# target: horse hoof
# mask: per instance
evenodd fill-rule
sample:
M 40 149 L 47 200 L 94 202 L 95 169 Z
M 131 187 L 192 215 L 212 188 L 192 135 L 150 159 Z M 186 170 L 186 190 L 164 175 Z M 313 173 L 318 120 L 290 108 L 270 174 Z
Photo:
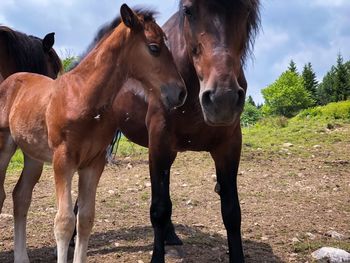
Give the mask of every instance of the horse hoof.
M 165 245 L 170 246 L 179 246 L 183 245 L 183 243 L 181 239 L 179 238 L 175 232 L 169 232 L 166 237 L 165 241 Z

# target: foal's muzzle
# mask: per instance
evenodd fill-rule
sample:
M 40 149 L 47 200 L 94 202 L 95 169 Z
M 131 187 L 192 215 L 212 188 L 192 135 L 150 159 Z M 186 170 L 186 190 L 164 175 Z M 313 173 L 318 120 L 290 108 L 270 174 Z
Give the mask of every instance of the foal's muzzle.
M 182 84 L 178 84 L 174 82 L 167 85 L 163 85 L 161 88 L 161 95 L 163 103 L 168 109 L 170 109 L 181 106 L 183 105 L 187 96 L 187 91 L 184 85 Z

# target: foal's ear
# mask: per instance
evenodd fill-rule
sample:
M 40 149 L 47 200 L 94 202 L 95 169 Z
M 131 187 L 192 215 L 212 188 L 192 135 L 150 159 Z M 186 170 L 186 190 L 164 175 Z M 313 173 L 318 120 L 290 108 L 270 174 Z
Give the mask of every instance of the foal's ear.
M 128 27 L 132 29 L 135 29 L 136 26 L 139 25 L 139 20 L 137 16 L 133 11 L 127 4 L 123 4 L 120 9 L 120 12 L 123 23 Z
M 53 32 L 48 34 L 44 37 L 44 38 L 42 42 L 43 48 L 45 52 L 47 52 L 53 47 L 55 39 L 54 37 L 55 33 Z

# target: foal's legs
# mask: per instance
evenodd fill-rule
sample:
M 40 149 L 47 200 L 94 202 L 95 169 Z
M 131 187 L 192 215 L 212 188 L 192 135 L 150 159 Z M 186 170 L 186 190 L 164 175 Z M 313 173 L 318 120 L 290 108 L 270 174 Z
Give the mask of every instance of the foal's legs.
M 4 200 L 5 200 L 6 196 L 4 188 L 4 184 L 6 173 L 7 168 L 10 161 L 16 150 L 16 145 L 13 140 L 11 136 L 9 131 L 4 131 L 0 130 L 0 214 L 2 209 Z
M 81 263 L 86 262 L 87 258 L 87 253 L 88 243 L 90 235 L 94 220 L 95 212 L 95 203 L 96 191 L 99 180 L 104 168 L 106 160 L 105 153 L 101 157 L 88 167 L 86 167 L 83 169 L 79 170 L 79 191 L 78 198 L 79 206 L 77 218 L 77 237 L 75 250 L 74 255 L 74 263 Z
M 71 188 L 72 178 L 75 171 L 76 167 L 69 158 L 69 156 L 65 147 L 61 145 L 61 146 L 54 151 L 53 160 L 53 166 L 55 179 L 56 195 L 56 199 L 57 203 L 58 211 L 55 218 L 55 224 L 54 229 L 57 246 L 57 263 L 67 263 L 68 250 L 69 242 L 73 232 L 75 224 L 75 217 L 73 212 L 71 192 Z
M 229 263 L 239 263 L 244 262 L 244 258 L 241 235 L 241 213 L 237 188 L 237 175 L 240 158 L 241 146 L 241 139 L 240 128 L 239 132 L 235 135 L 231 137 L 236 139 L 233 143 L 228 142 L 216 148 L 211 154 L 215 162 L 217 177 L 217 181 L 219 185 L 219 194 L 221 198 L 221 211 L 223 220 L 227 233 L 229 252 Z
M 29 260 L 26 249 L 26 230 L 27 214 L 31 201 L 33 188 L 39 179 L 41 175 L 43 167 L 43 163 L 35 160 L 24 154 L 24 168 L 21 175 L 19 180 L 17 183 L 13 192 L 14 212 L 15 234 L 14 262 L 22 263 L 25 262 L 29 262 Z

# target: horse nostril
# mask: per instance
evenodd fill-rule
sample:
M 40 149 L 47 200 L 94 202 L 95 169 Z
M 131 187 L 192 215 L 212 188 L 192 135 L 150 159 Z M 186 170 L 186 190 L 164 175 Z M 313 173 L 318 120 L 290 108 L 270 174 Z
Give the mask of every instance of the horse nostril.
M 245 92 L 241 87 L 237 92 L 238 99 L 237 100 L 237 106 L 239 107 L 243 107 L 245 100 Z
M 203 91 L 202 98 L 202 103 L 205 105 L 210 105 L 213 101 L 213 96 L 212 91 L 208 90 L 204 92 Z

